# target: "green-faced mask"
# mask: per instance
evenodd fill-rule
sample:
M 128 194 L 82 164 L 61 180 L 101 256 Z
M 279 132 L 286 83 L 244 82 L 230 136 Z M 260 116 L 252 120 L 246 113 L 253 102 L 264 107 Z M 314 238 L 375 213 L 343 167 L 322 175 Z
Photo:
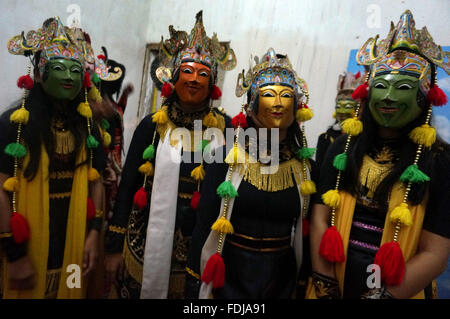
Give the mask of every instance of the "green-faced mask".
M 344 120 L 354 116 L 355 106 L 355 102 L 353 99 L 349 98 L 344 98 L 346 99 L 340 99 L 336 101 L 335 111 L 336 115 L 336 120 L 341 124 Z
M 77 96 L 81 89 L 82 85 L 82 71 L 83 73 L 82 65 L 76 61 L 62 58 L 58 59 L 50 60 L 46 66 L 47 72 L 42 80 L 42 86 L 45 92 L 54 99 L 61 100 L 72 100 Z
M 419 87 L 419 79 L 411 76 L 398 74 L 386 74 L 375 77 L 372 83 L 369 104 L 369 108 L 372 115 L 375 120 L 380 126 L 400 129 L 417 118 L 421 114 L 422 110 L 417 101 L 417 95 Z

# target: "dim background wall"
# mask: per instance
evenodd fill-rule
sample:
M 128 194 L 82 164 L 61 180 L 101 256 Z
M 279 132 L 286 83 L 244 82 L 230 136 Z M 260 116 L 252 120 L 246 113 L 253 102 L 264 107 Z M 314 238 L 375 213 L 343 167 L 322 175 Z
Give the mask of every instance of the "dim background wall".
M 346 69 L 350 50 L 359 48 L 368 37 L 378 34 L 382 37 L 386 37 L 390 21 L 397 22 L 401 13 L 407 8 L 413 12 L 417 27 L 427 26 L 437 44 L 450 45 L 448 22 L 450 14 L 450 1 L 445 0 L 377 1 L 345 0 L 341 1 L 325 0 L 192 0 L 188 1 L 172 0 L 72 0 L 38 0 L 34 1 L 18 0 L 0 0 L 0 95 L 2 99 L 0 110 L 4 109 L 21 95 L 14 82 L 26 69 L 25 58 L 9 55 L 5 46 L 9 37 L 22 31 L 40 27 L 45 18 L 59 14 L 64 24 L 72 13 L 67 11 L 69 4 L 77 4 L 80 8 L 81 27 L 90 34 L 96 55 L 102 45 L 107 47 L 111 58 L 123 63 L 127 69 L 126 82 L 131 82 L 137 90 L 130 97 L 125 115 L 125 140 L 127 149 L 134 129 L 138 121 L 137 111 L 146 43 L 159 42 L 162 34 L 167 39 L 169 25 L 189 32 L 194 25 L 196 13 L 203 8 L 204 25 L 208 35 L 217 32 L 220 41 L 230 41 L 238 59 L 238 66 L 225 74 L 222 105 L 231 117 L 238 112 L 243 100 L 235 97 L 234 92 L 237 74 L 244 69 L 248 69 L 250 54 L 261 56 L 270 46 L 278 52 L 287 53 L 299 76 L 307 81 L 310 91 L 310 105 L 316 116 L 306 124 L 307 137 L 310 145 L 315 145 L 319 134 L 331 124 L 338 75 Z

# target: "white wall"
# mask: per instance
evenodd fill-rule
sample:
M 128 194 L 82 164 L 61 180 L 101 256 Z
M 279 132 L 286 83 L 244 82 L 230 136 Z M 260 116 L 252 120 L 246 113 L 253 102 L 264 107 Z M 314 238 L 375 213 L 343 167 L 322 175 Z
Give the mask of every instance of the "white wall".
M 278 0 L 190 0 L 189 2 L 173 0 L 153 0 L 150 6 L 148 41 L 159 42 L 162 34 L 166 39 L 169 35 L 168 25 L 173 24 L 175 28 L 189 32 L 195 23 L 195 14 L 202 9 L 204 25 L 209 37 L 216 31 L 220 41 L 230 41 L 238 60 L 237 68 L 226 73 L 223 92 L 222 105 L 230 115 L 235 115 L 239 110 L 242 100 L 235 97 L 234 92 L 237 74 L 248 67 L 250 54 L 261 56 L 270 47 L 281 53 L 287 53 L 299 76 L 308 82 L 310 93 L 310 107 L 314 109 L 315 117 L 305 125 L 309 145 L 315 145 L 319 134 L 325 130 L 332 122 L 331 116 L 335 98 L 338 75 L 346 69 L 350 50 L 359 48 L 368 38 L 377 34 L 383 37 L 387 36 L 391 19 L 396 24 L 404 10 L 411 9 L 418 27 L 426 26 L 436 42 L 441 45 L 450 45 L 450 40 L 448 23 L 450 15 L 450 0 L 426 0 L 402 1 L 382 0 L 378 1 L 344 0 Z M 380 28 L 369 28 L 366 21 L 370 15 L 367 11 L 369 4 L 376 4 L 380 10 Z
M 176 29 L 190 31 L 195 21 L 195 14 L 202 9 L 205 28 L 208 35 L 217 32 L 220 41 L 230 41 L 238 59 L 237 67 L 225 75 L 222 104 L 230 116 L 236 115 L 243 100 L 235 97 L 234 92 L 237 75 L 243 68 L 247 70 L 250 54 L 261 56 L 271 46 L 279 53 L 287 53 L 297 72 L 309 85 L 311 99 L 309 104 L 316 116 L 306 124 L 307 137 L 310 145 L 315 145 L 319 134 L 332 122 L 331 114 L 333 109 L 338 75 L 347 68 L 349 50 L 360 47 L 367 38 L 378 34 L 382 37 L 387 36 L 390 20 L 396 23 L 404 10 L 409 9 L 413 12 L 417 27 L 427 26 L 437 44 L 450 45 L 448 23 L 450 12 L 450 0 L 406 0 L 402 1 L 382 0 L 363 1 L 359 0 L 196 0 L 57 0 L 37 0 L 33 1 L 19 0 L 0 0 L 0 94 L 1 98 L 0 111 L 21 95 L 15 84 L 17 78 L 25 72 L 26 63 L 23 57 L 9 55 L 6 48 L 6 40 L 22 31 L 38 28 L 46 18 L 59 14 L 64 24 L 69 14 L 65 10 L 70 3 L 77 3 L 81 9 L 81 26 L 90 34 L 96 55 L 101 45 L 108 47 L 110 57 L 124 64 L 127 68 L 126 82 L 133 82 L 136 92 L 130 97 L 125 115 L 125 140 L 128 145 L 135 126 L 146 43 L 159 42 L 162 34 L 166 39 L 169 35 L 168 26 L 172 23 Z M 369 27 L 367 21 L 374 12 L 366 12 L 372 3 L 379 7 L 380 21 L 379 27 Z

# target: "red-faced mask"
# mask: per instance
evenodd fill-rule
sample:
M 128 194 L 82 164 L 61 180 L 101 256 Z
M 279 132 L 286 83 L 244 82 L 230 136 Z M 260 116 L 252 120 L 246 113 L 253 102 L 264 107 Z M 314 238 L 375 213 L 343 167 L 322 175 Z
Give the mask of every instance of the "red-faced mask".
M 200 104 L 208 98 L 210 92 L 209 85 L 211 74 L 210 68 L 202 64 L 194 62 L 181 63 L 179 77 L 175 85 L 175 90 L 179 98 L 181 105 L 192 106 L 202 105 Z

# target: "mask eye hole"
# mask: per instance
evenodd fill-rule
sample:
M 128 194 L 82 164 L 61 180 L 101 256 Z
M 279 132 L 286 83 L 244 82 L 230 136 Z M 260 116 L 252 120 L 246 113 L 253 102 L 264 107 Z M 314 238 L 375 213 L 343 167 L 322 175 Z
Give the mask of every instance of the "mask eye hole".
M 386 88 L 386 85 L 383 83 L 379 82 L 380 83 L 376 83 L 374 86 L 374 88 L 382 89 Z
M 287 93 L 283 93 L 281 97 L 288 98 L 292 98 L 292 95 L 290 93 L 286 92 Z
M 78 67 L 73 67 L 71 70 L 71 72 L 76 73 L 81 73 L 81 69 Z
M 62 71 L 65 69 L 60 65 L 54 65 L 53 64 L 52 69 L 58 71 Z
M 201 71 L 199 74 L 201 75 L 199 76 L 208 77 L 209 75 L 209 73 L 205 71 Z
M 404 90 L 409 90 L 413 88 L 412 86 L 406 83 L 402 83 L 404 84 L 400 84 L 397 88 L 397 89 Z
M 262 97 L 274 97 L 275 96 L 272 92 L 268 91 L 269 92 L 264 92 L 262 95 Z
M 194 72 L 189 68 L 186 68 L 182 69 L 183 74 L 184 73 L 191 74 Z

